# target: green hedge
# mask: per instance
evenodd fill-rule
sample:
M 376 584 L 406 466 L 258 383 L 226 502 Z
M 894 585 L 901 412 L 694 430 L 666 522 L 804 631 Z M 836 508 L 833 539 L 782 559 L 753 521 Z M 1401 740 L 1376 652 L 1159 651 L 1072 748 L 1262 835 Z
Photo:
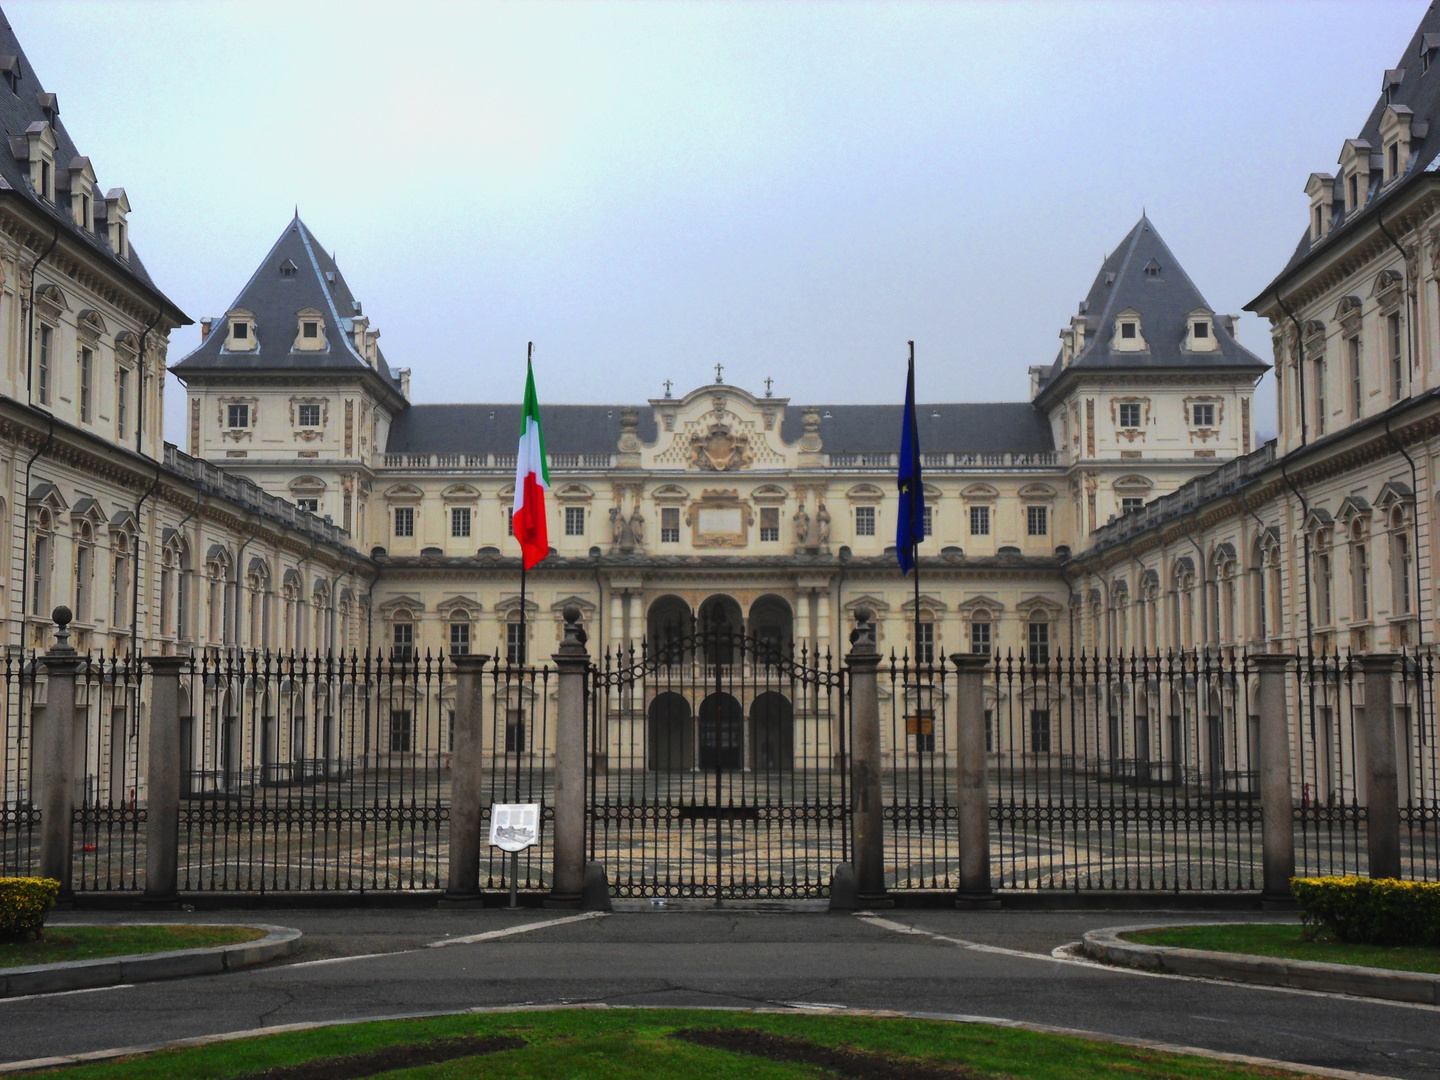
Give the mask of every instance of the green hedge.
M 1340 941 L 1385 945 L 1440 946 L 1440 884 L 1354 877 L 1292 878 L 1291 885 L 1300 907 L 1308 938 L 1313 938 L 1323 929 L 1330 929 Z
M 0 940 L 22 939 L 32 934 L 38 937 L 46 917 L 58 894 L 60 883 L 54 879 L 42 878 L 0 878 Z

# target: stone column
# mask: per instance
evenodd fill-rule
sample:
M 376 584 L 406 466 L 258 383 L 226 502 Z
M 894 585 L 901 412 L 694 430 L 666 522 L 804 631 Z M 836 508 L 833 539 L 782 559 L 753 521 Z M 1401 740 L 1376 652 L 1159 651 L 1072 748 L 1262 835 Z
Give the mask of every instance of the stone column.
M 956 671 L 957 733 L 956 744 L 956 780 L 960 882 L 954 906 L 965 909 L 998 908 L 1000 904 L 992 889 L 989 846 L 990 826 L 987 758 L 985 732 L 984 684 L 985 674 L 992 661 L 988 654 L 957 653 L 950 657 Z
M 625 597 L 619 592 L 613 592 L 610 599 L 611 618 L 610 637 L 611 648 L 617 653 L 624 647 L 626 641 L 624 621 L 624 611 Z
M 585 863 L 585 704 L 589 658 L 585 646 L 588 637 L 580 624 L 580 610 L 572 605 L 564 609 L 564 638 L 553 658 L 558 670 L 558 695 L 553 832 L 552 837 L 553 868 L 551 892 L 543 902 L 546 908 L 579 908 L 583 902 Z
M 1392 679 L 1395 663 L 1404 659 L 1396 654 L 1372 654 L 1360 657 L 1364 673 L 1364 727 L 1369 876 L 1373 878 L 1400 878 L 1401 870 L 1397 766 L 1392 695 Z
M 809 656 L 813 658 L 813 646 L 811 642 L 811 627 L 810 612 L 811 598 L 808 590 L 800 590 L 796 596 L 795 639 L 797 655 L 803 647 Z
M 451 902 L 477 902 L 480 897 L 478 877 L 482 838 L 484 729 L 483 716 L 484 686 L 484 668 L 490 656 L 470 654 L 452 657 L 456 680 L 454 735 L 451 757 L 451 804 L 449 830 L 449 868 L 445 900 Z
M 862 908 L 891 908 L 894 902 L 887 894 L 884 875 L 883 802 L 877 668 L 880 662 L 872 613 L 868 608 L 858 608 L 855 613 L 857 625 L 851 636 L 851 649 L 846 658 L 849 674 L 851 701 L 851 749 L 853 857 L 857 905 Z
M 1259 676 L 1259 763 L 1262 818 L 1263 882 L 1262 905 L 1268 907 L 1294 907 L 1290 883 L 1295 871 L 1294 820 L 1290 732 L 1286 690 L 1286 679 L 1290 661 L 1288 655 L 1255 655 L 1251 661 Z
M 32 735 L 35 767 L 38 774 L 37 793 L 41 814 L 39 876 L 60 881 L 60 897 L 72 896 L 72 866 L 75 748 L 75 731 L 77 719 L 75 707 L 75 687 L 80 658 L 70 645 L 68 626 L 73 615 L 67 607 L 55 608 L 52 616 L 57 628 L 54 646 L 41 658 L 47 677 L 46 705 L 42 715 L 33 714 Z
M 182 773 L 191 763 L 182 760 L 179 709 L 180 675 L 190 667 L 190 658 L 179 656 L 152 656 L 147 658 L 151 679 L 151 701 L 147 750 L 146 867 L 145 898 L 147 902 L 174 903 L 178 889 L 178 826 Z

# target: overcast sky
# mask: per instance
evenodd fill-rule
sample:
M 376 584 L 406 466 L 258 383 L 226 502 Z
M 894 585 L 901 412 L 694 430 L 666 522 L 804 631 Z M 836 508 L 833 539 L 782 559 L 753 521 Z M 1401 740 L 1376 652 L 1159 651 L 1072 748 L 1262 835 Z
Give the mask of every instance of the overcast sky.
M 1144 209 L 1215 310 L 1236 313 L 1280 270 L 1306 224 L 1308 173 L 1333 170 L 1343 139 L 1356 134 L 1425 9 L 1425 3 L 847 4 L 76 3 L 7 0 L 3 9 L 102 185 L 127 188 L 133 239 L 157 283 L 193 318 L 222 314 L 298 207 L 364 303 L 391 365 L 412 368 L 414 401 L 519 400 L 526 340 L 534 339 L 541 402 L 636 401 L 711 381 L 718 361 L 728 382 L 806 402 L 900 401 L 907 339 L 916 339 L 918 395 L 931 401 L 1024 400 L 1030 364 L 1052 362 L 1064 326 L 1098 269 Z M 1268 362 L 1269 329 L 1245 314 L 1240 339 Z M 171 379 L 166 432 L 182 442 L 183 392 Z M 198 327 L 172 336 L 172 363 L 198 343 Z M 1274 432 L 1273 393 L 1257 410 L 1261 432 Z

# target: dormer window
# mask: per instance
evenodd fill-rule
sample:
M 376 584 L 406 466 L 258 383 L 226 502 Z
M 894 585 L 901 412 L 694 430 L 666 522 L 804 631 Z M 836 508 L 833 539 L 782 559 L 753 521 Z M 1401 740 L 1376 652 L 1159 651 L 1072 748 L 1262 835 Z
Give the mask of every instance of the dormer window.
M 279 267 L 279 271 L 281 279 L 294 279 L 297 268 L 295 263 L 291 260 L 287 258 Z
M 1195 322 L 1193 325 L 1193 336 L 1202 339 L 1209 337 L 1209 327 L 1208 323 L 1202 322 Z
M 1407 106 L 1391 104 L 1385 109 L 1380 121 L 1380 134 L 1384 148 L 1383 163 L 1383 182 L 1388 184 L 1399 178 L 1405 171 L 1409 163 L 1413 121 L 1413 113 Z
M 1144 268 L 1144 273 L 1147 278 L 1156 279 L 1161 278 L 1161 266 L 1156 260 L 1151 259 Z
M 55 187 L 54 154 L 58 145 L 51 124 L 37 120 L 25 129 L 23 151 L 18 145 L 19 139 L 12 140 L 12 145 L 18 153 L 22 152 L 28 156 L 30 183 L 37 196 L 53 203 L 55 198 Z M 0 58 L 0 69 L 3 69 L 3 58 Z
M 131 208 L 126 194 L 123 188 L 115 188 L 108 191 L 105 198 L 106 224 L 111 250 L 120 258 L 129 259 L 127 215 Z
M 1137 335 L 1137 323 L 1126 321 L 1121 324 L 1121 337 L 1125 339 L 1134 339 Z
M 1132 307 L 1116 314 L 1110 346 L 1115 351 L 1143 351 L 1149 348 L 1143 335 L 1141 313 Z
M 1347 212 L 1353 212 L 1359 205 L 1358 175 L 1352 172 L 1347 179 L 1348 188 L 1347 195 Z
M 224 348 L 228 351 L 254 351 L 258 345 L 254 315 L 248 311 L 238 309 L 227 312 L 228 335 Z
M 307 308 L 297 312 L 297 332 L 291 349 L 297 351 L 324 351 L 327 347 L 322 313 L 316 308 Z
M 0 57 L 0 73 L 3 73 L 7 85 L 10 91 L 18 96 L 18 86 L 22 76 L 22 72 L 19 57 L 7 55 Z
M 314 321 L 307 321 L 302 324 L 302 333 L 304 338 L 311 339 L 318 337 L 318 324 Z
M 1190 311 L 1187 317 L 1187 334 L 1183 347 L 1186 351 L 1197 352 L 1215 351 L 1220 346 L 1214 334 L 1214 314 L 1204 308 Z

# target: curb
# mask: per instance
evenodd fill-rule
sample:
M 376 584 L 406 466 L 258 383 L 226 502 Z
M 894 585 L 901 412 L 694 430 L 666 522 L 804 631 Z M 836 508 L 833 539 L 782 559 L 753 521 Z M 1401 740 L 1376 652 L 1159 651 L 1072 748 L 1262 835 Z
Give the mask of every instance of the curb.
M 1178 923 L 1123 926 L 1085 932 L 1080 951 L 1090 958 L 1110 964 L 1172 974 L 1429 1005 L 1440 1005 L 1440 975 L 1173 947 L 1146 945 L 1123 940 L 1121 934 L 1172 927 Z
M 297 952 L 302 933 L 297 929 L 265 924 L 232 924 L 267 930 L 266 936 L 253 941 L 221 946 L 109 957 L 80 961 L 0 969 L 0 998 L 98 988 L 124 984 L 219 973 L 263 963 Z M 126 925 L 175 925 L 171 923 L 134 923 Z M 67 923 L 76 926 L 97 924 Z

